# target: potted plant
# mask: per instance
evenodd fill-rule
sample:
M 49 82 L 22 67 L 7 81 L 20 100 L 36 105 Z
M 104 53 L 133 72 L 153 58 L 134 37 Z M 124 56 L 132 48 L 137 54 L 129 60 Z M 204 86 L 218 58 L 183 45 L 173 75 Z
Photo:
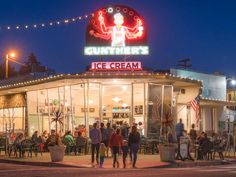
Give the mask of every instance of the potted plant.
M 162 126 L 162 132 L 165 135 L 160 137 L 160 142 L 158 147 L 159 149 L 160 157 L 161 161 L 170 162 L 174 162 L 175 160 L 175 152 L 176 148 L 174 144 L 173 143 L 174 138 L 173 137 L 173 126 L 174 128 L 173 121 L 173 113 L 172 115 L 170 108 L 169 111 L 167 111 L 163 113 Z
M 61 131 L 61 126 L 63 125 L 62 118 L 63 120 L 63 116 L 62 112 L 58 111 L 57 111 L 53 113 L 52 124 L 54 121 L 56 130 L 51 132 L 51 135 L 49 137 L 49 145 L 48 147 L 50 154 L 52 162 L 58 162 L 63 161 L 65 150 L 65 146 L 61 143 L 60 138 L 58 134 L 58 123 Z M 50 137 L 52 141 L 51 143 L 50 141 Z

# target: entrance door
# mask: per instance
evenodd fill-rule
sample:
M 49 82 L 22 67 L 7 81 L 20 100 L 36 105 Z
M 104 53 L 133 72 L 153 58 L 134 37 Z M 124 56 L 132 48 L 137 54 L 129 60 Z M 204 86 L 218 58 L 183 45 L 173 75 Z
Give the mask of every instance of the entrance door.
M 148 121 L 147 119 L 148 125 L 147 137 L 157 138 L 159 137 L 162 131 L 161 129 L 162 107 L 162 95 L 163 89 L 162 85 L 151 84 L 151 82 L 148 86 L 148 107 L 147 105 L 148 111 Z
M 103 85 L 102 88 L 102 120 L 105 124 L 109 122 L 113 124 L 118 124 L 118 122 L 123 121 L 123 123 L 127 123 L 130 124 L 131 122 L 131 94 L 132 90 L 130 84 L 124 85 L 118 84 L 114 84 L 116 85 Z

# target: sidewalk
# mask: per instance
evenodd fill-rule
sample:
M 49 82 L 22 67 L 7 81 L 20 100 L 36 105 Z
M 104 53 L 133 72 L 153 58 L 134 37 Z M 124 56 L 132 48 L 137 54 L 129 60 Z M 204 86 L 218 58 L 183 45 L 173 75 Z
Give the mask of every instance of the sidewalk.
M 50 155 L 49 153 L 43 153 L 43 155 L 39 154 L 36 158 L 33 154 L 33 158 L 28 157 L 22 158 L 17 158 L 0 155 L 0 163 L 10 163 L 26 165 L 44 166 L 65 167 L 87 168 L 91 168 L 91 162 L 90 164 L 91 159 L 90 155 L 80 155 L 82 156 L 66 155 L 64 158 L 63 162 L 51 162 Z M 221 161 L 223 160 L 205 161 L 177 161 L 174 163 L 165 162 L 161 162 L 160 159 L 159 155 L 140 155 L 139 153 L 138 157 L 137 166 L 139 168 L 160 168 L 181 167 L 186 167 L 205 166 L 224 165 L 222 164 L 236 163 L 236 159 L 230 158 L 225 159 L 227 160 Z M 112 168 L 112 158 L 105 158 L 104 168 Z M 120 168 L 123 168 L 122 161 L 121 157 L 119 158 L 120 164 Z M 130 164 L 129 163 L 129 158 L 127 158 L 127 164 Z M 127 168 L 131 168 L 131 166 L 127 165 Z

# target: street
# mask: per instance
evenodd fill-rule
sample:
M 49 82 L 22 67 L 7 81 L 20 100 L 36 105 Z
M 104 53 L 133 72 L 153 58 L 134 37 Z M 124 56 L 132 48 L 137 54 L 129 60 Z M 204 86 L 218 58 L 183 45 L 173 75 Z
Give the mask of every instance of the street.
M 83 176 L 88 177 L 92 176 L 103 177 L 129 177 L 133 176 L 138 177 L 214 177 L 236 177 L 236 165 L 228 165 L 218 166 L 206 167 L 184 168 L 168 168 L 162 169 L 158 168 L 154 169 L 113 169 L 96 169 L 68 168 L 48 167 L 36 166 L 32 166 L 16 165 L 10 164 L 0 163 L 0 176 L 3 177 L 61 177 L 76 177 Z

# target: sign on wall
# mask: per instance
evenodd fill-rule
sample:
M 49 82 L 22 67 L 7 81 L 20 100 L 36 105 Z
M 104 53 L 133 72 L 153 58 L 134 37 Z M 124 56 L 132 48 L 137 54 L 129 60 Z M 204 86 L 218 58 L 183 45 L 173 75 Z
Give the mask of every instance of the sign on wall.
M 122 61 L 120 62 L 92 62 L 91 65 L 91 69 L 89 70 L 96 70 L 98 71 L 105 70 L 103 71 L 107 70 L 105 71 L 111 70 L 115 71 L 116 70 L 133 70 L 131 71 L 138 70 L 142 70 L 142 67 L 141 62 L 137 61 L 122 62 Z
M 144 21 L 140 15 L 133 9 L 126 6 L 118 5 L 106 7 L 97 10 L 91 18 L 87 27 L 86 34 L 86 46 L 84 49 L 84 54 L 87 55 L 149 55 L 149 49 L 147 45 L 147 30 Z

